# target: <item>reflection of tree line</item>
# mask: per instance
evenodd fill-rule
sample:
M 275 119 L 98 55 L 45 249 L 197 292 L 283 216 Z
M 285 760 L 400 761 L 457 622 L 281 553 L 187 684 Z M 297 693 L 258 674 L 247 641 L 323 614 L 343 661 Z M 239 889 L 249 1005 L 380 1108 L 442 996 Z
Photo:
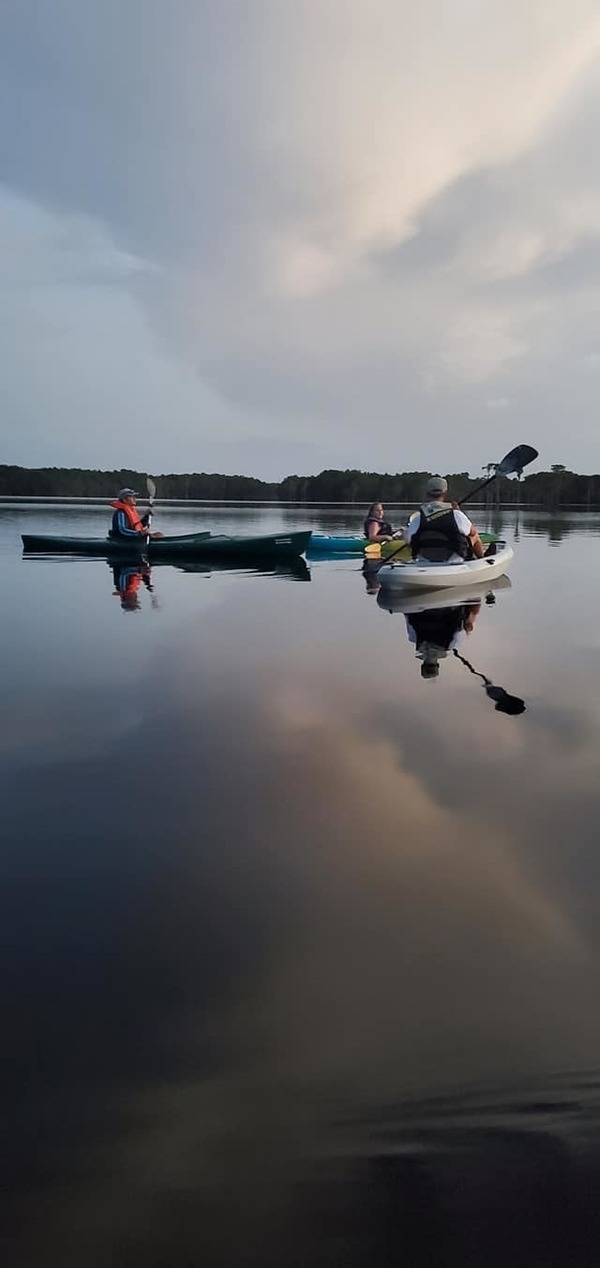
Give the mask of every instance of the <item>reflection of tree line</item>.
M 244 476 L 202 473 L 169 474 L 160 476 L 159 495 L 161 499 L 196 500 L 245 500 L 327 502 L 345 502 L 369 505 L 375 497 L 388 502 L 420 503 L 424 484 L 430 472 L 421 471 L 392 474 L 331 469 L 314 476 L 289 475 L 278 484 Z M 115 490 L 123 486 L 137 487 L 146 474 L 129 470 L 108 471 L 56 468 L 31 469 L 15 466 L 0 465 L 0 496 L 47 497 L 113 497 Z M 488 511 L 504 506 L 535 506 L 549 510 L 570 506 L 582 509 L 600 508 L 600 475 L 580 475 L 555 464 L 550 471 L 529 474 L 520 481 L 500 477 L 492 488 L 487 505 Z M 463 500 L 481 481 L 462 473 L 446 473 L 457 501 Z
M 559 543 L 573 533 L 580 533 L 585 530 L 585 523 L 572 517 L 548 514 L 537 516 L 528 511 L 526 520 L 523 524 L 517 516 L 516 523 L 511 525 L 514 537 L 518 540 L 524 527 L 529 535 L 538 535 L 547 538 L 550 543 Z M 501 537 L 506 535 L 506 522 L 502 516 L 492 516 L 490 522 L 491 531 Z M 593 524 L 589 527 L 590 532 L 598 533 L 597 525 Z

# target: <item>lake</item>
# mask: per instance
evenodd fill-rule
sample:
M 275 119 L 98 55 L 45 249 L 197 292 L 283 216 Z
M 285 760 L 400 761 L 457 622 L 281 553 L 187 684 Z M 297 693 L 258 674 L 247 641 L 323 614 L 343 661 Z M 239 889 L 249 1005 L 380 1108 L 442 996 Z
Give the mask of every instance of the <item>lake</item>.
M 3 684 L 1 733 L 4 1131 L 7 1263 L 19 1268 L 313 1268 L 596 1264 L 600 1253 L 600 950 L 598 832 L 600 809 L 600 599 L 597 586 L 600 515 L 473 514 L 479 526 L 504 532 L 516 549 L 509 582 L 473 606 L 456 655 L 441 656 L 438 677 L 424 680 L 406 614 L 388 606 L 358 559 L 312 560 L 294 572 L 157 567 L 130 588 L 103 560 L 22 559 L 20 533 L 103 534 L 108 515 L 101 507 L 9 506 L 0 507 Z M 154 529 L 250 532 L 298 527 L 355 532 L 363 507 L 221 506 L 157 510 Z M 512 716 L 496 709 L 490 683 L 523 700 L 526 709 Z

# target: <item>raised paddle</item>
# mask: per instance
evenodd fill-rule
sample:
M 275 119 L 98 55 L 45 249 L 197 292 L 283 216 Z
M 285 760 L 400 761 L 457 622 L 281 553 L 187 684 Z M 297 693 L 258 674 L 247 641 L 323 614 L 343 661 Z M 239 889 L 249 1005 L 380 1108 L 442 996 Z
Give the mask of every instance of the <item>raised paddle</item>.
M 155 483 L 151 477 L 146 477 L 146 484 L 147 490 L 149 497 L 149 504 L 147 530 L 147 545 L 150 540 L 150 528 L 152 519 L 154 502 L 156 495 L 156 487 Z M 208 531 L 196 534 L 197 539 L 205 539 L 211 536 L 211 532 Z
M 528 445 L 523 444 L 516 447 L 507 454 L 500 464 L 496 464 L 494 473 L 464 497 L 458 505 L 460 506 L 470 500 L 479 492 L 493 481 L 500 476 L 515 474 L 520 478 L 525 467 L 538 457 L 538 450 Z
M 147 490 L 149 497 L 149 505 L 147 525 L 148 533 L 148 540 L 149 538 L 149 533 L 152 519 L 154 502 L 156 495 L 156 486 L 154 481 L 150 477 L 146 477 L 146 484 Z
M 511 450 L 499 464 L 495 464 L 495 470 L 493 474 L 468 494 L 457 505 L 462 506 L 484 488 L 500 476 L 507 476 L 516 473 L 520 477 L 524 468 L 538 456 L 538 451 L 529 445 L 523 444 Z M 388 563 L 408 544 L 404 542 L 387 556 L 384 562 Z

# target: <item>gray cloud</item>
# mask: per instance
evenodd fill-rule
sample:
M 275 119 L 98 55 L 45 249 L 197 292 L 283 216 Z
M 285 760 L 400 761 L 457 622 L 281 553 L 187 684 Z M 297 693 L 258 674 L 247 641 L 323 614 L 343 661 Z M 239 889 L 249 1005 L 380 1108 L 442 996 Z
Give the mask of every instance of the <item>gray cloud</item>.
M 593 470 L 598 389 L 594 276 L 600 191 L 593 160 L 600 95 L 592 72 L 600 41 L 596 6 L 586 0 L 558 5 L 550 22 L 544 5 L 491 4 L 484 17 L 460 12 L 449 28 L 440 4 L 437 25 L 388 0 L 348 7 L 334 0 L 323 14 L 312 0 L 295 5 L 194 3 L 110 2 L 91 12 L 72 0 L 4 6 L 0 20 L 0 69 L 4 110 L 0 111 L 0 227 L 8 276 L 0 309 L 2 401 L 8 460 L 103 465 L 135 461 L 142 443 L 154 468 L 221 468 L 271 476 L 326 466 L 478 468 L 489 456 L 480 439 L 502 401 L 502 449 L 523 438 L 538 444 L 543 459 Z M 579 424 L 565 448 L 564 427 L 575 408 Z

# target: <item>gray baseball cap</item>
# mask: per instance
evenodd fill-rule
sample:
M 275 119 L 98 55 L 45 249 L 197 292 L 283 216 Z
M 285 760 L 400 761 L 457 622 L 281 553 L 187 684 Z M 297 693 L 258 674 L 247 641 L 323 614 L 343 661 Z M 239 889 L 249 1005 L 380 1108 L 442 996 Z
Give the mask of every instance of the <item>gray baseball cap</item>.
M 428 481 L 426 487 L 426 494 L 432 496 L 437 496 L 445 494 L 448 490 L 448 484 L 445 478 L 439 475 L 432 475 Z
M 139 495 L 136 491 L 130 488 L 122 488 L 119 493 L 119 500 L 122 500 L 127 497 L 138 497 Z

